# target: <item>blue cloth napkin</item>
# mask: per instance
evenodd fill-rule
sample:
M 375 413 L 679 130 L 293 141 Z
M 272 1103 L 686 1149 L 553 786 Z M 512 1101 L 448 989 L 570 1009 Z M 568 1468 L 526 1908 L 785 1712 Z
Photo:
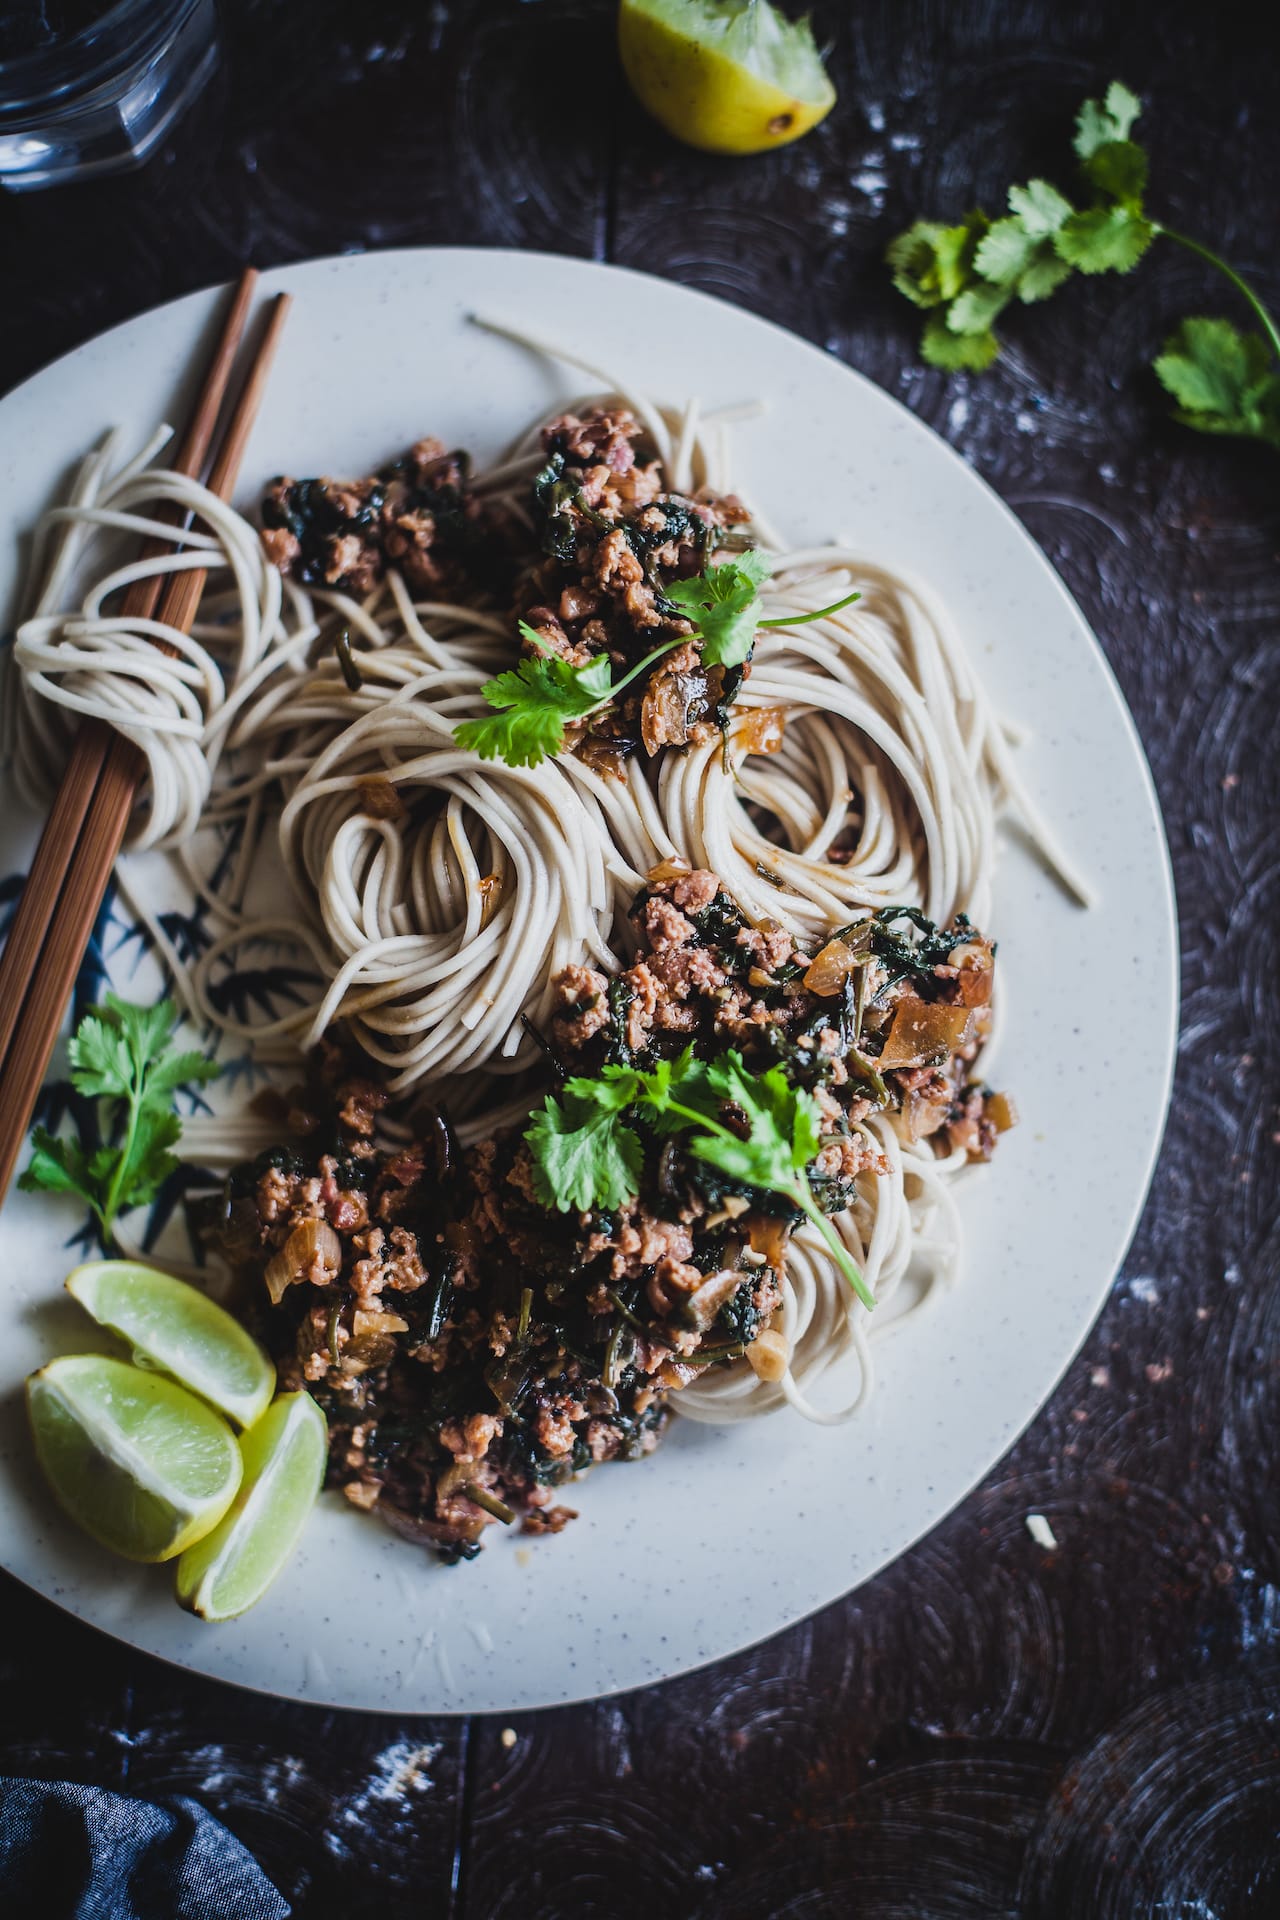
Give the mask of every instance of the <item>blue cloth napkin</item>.
M 241 1844 L 193 1799 L 176 1795 L 159 1804 L 72 1782 L 49 1782 L 0 1777 L 0 1913 L 39 1916 L 39 1920 L 286 1920 L 291 1910 Z

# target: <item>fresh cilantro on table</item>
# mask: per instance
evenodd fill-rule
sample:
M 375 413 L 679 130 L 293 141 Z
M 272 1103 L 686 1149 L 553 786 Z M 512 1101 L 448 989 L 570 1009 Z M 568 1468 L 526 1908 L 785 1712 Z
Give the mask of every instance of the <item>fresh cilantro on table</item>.
M 1205 431 L 1261 438 L 1280 448 L 1280 371 L 1263 341 L 1256 335 L 1242 334 L 1225 319 L 1191 318 L 1182 321 L 1154 365 L 1161 381 L 1178 403 L 1176 419 Z
M 737 668 L 749 658 L 759 628 L 790 627 L 819 620 L 859 599 L 857 592 L 814 612 L 761 621 L 758 588 L 772 568 L 767 556 L 752 548 L 733 561 L 665 587 L 665 596 L 696 628 L 692 634 L 669 637 L 614 682 L 606 653 L 578 667 L 547 651 L 535 629 L 519 621 L 520 637 L 537 650 L 537 658 L 523 658 L 516 669 L 500 674 L 483 685 L 482 695 L 496 713 L 458 724 L 453 733 L 459 744 L 486 759 L 500 759 L 514 767 L 534 767 L 563 750 L 569 725 L 606 708 L 638 677 L 663 656 L 690 641 L 701 641 L 705 665 Z
M 117 1214 L 154 1198 L 162 1183 L 179 1163 L 171 1151 L 182 1133 L 182 1123 L 172 1107 L 173 1096 L 181 1087 L 214 1079 L 221 1069 L 199 1051 L 173 1051 L 169 1043 L 179 1016 L 169 999 L 148 1007 L 132 1005 L 109 993 L 102 1004 L 84 1016 L 69 1046 L 72 1084 L 81 1095 L 107 1103 L 105 1133 L 119 1136 L 119 1144 L 86 1146 L 82 1139 L 57 1136 L 41 1125 L 33 1129 L 33 1155 L 18 1184 L 26 1191 L 73 1192 L 86 1201 L 98 1221 L 104 1246 L 110 1244 Z
M 700 1061 L 688 1047 L 676 1060 L 661 1060 L 652 1071 L 607 1064 L 599 1078 L 573 1077 L 564 1082 L 561 1101 L 549 1095 L 524 1135 L 532 1155 L 534 1192 L 543 1205 L 562 1211 L 613 1210 L 638 1193 L 642 1170 L 643 1144 L 629 1118 L 641 1119 L 659 1136 L 680 1135 L 685 1152 L 745 1185 L 786 1198 L 809 1218 L 826 1242 L 840 1270 L 868 1308 L 875 1298 L 815 1198 L 806 1172 L 821 1148 L 818 1104 L 810 1093 L 791 1085 L 780 1067 L 753 1074 L 734 1050 L 711 1062 Z M 746 1138 L 723 1118 L 727 1109 L 742 1116 L 749 1128 Z
M 1129 89 L 1114 81 L 1102 100 L 1087 100 L 1078 114 L 1074 145 L 1089 203 L 1078 207 L 1052 184 L 1040 178 L 1009 189 L 1007 214 L 995 220 L 975 209 L 954 226 L 920 220 L 890 244 L 886 256 L 899 291 L 929 314 L 920 345 L 923 359 L 944 370 L 983 371 L 1001 351 L 994 323 L 1014 299 L 1027 305 L 1045 299 L 1076 273 L 1129 272 L 1160 236 L 1198 255 L 1227 278 L 1257 316 L 1263 335 L 1242 332 L 1227 320 L 1184 320 L 1153 365 L 1156 375 L 1178 403 L 1177 420 L 1203 431 L 1241 435 L 1280 445 L 1280 332 L 1266 307 L 1239 274 L 1210 249 L 1154 219 L 1144 206 L 1149 172 L 1146 151 L 1130 137 L 1142 103 Z
M 961 294 L 972 279 L 976 249 L 990 229 L 991 223 L 985 214 L 975 211 L 953 226 L 920 220 L 890 244 L 889 257 L 899 290 L 916 305 L 926 309 L 948 303 Z

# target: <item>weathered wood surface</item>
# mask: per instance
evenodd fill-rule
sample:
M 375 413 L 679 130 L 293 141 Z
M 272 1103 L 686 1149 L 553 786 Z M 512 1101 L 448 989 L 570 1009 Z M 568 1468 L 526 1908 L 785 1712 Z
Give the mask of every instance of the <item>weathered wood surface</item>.
M 1074 104 L 1115 74 L 1147 95 L 1156 197 L 1173 222 L 1214 240 L 1278 303 L 1277 31 L 1239 9 L 1051 4 L 821 4 L 842 103 L 816 136 L 762 162 L 727 163 L 679 150 L 631 107 L 615 70 L 606 0 L 228 0 L 225 76 L 145 173 L 123 181 L 0 202 L 0 364 L 6 384 L 114 321 L 255 263 L 382 245 L 459 241 L 559 249 L 661 272 L 749 306 L 816 340 L 877 379 L 951 440 L 1006 498 L 1064 575 L 1104 641 L 1150 753 L 1166 815 L 1181 903 L 1185 1016 L 1175 1103 L 1150 1205 L 1104 1316 L 1045 1413 L 982 1487 L 920 1546 L 854 1596 L 748 1654 L 645 1694 L 514 1722 L 390 1721 L 286 1706 L 184 1677 L 108 1641 L 5 1582 L 0 1770 L 75 1777 L 146 1794 L 192 1792 L 247 1842 L 303 1916 L 695 1915 L 707 1920 L 839 1915 L 945 1920 L 1248 1916 L 1280 1911 L 1280 1275 L 1278 1094 L 1280 463 L 1274 453 L 1193 437 L 1169 423 L 1145 363 L 1176 316 L 1229 304 L 1190 259 L 1154 257 L 1132 281 L 1081 284 L 1011 326 L 1012 352 L 985 381 L 946 380 L 915 363 L 913 315 L 888 287 L 881 248 L 912 215 L 995 201 L 1008 180 L 1060 167 Z M 1047 1555 L 1026 1534 L 1027 1511 L 1048 1514 L 1061 1546 Z

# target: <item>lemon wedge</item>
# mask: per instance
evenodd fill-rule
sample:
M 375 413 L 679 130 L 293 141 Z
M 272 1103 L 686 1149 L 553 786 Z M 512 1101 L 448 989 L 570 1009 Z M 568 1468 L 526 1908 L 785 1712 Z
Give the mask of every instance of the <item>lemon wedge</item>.
M 103 1545 L 132 1560 L 152 1562 L 173 1558 L 218 1524 L 240 1484 L 243 1463 L 233 1432 L 216 1412 L 169 1379 L 102 1355 L 58 1357 L 27 1381 L 28 1407 L 37 1454 L 58 1500 L 68 1515 Z
M 784 145 L 808 132 L 829 112 L 837 97 L 818 52 L 808 20 L 790 21 L 766 0 L 621 0 L 618 19 L 619 50 L 625 74 L 640 103 L 675 137 L 694 147 L 725 154 L 751 154 Z
M 244 1470 L 239 1491 L 219 1525 L 183 1553 L 176 1570 L 176 1592 L 179 1603 L 210 1621 L 223 1621 L 240 1614 L 259 1599 L 291 1553 L 322 1484 L 328 1450 L 326 1421 L 320 1409 L 305 1391 L 279 1396 L 258 1422 L 239 1438 Z
M 67 1289 L 95 1320 L 129 1342 L 137 1365 L 167 1373 L 241 1426 L 250 1426 L 268 1406 L 275 1386 L 275 1371 L 268 1357 L 239 1323 L 197 1288 L 151 1268 L 125 1260 L 104 1260 L 79 1266 L 67 1279 Z

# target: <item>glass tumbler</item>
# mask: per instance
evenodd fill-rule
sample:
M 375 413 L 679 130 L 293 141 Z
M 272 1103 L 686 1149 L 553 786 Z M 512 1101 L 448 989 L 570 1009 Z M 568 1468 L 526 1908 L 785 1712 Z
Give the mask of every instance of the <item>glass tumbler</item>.
M 141 164 L 208 79 L 218 61 L 215 0 L 49 0 L 0 0 L 0 186 L 17 192 L 121 170 Z

